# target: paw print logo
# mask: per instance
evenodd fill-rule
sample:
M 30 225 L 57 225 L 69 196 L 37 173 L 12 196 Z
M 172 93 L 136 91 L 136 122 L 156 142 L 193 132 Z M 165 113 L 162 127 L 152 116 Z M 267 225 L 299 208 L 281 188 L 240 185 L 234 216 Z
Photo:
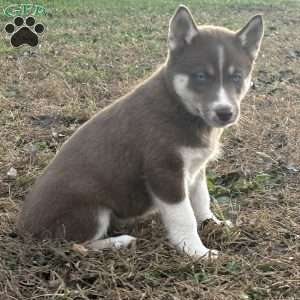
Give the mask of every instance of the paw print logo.
M 25 21 L 25 23 L 23 18 L 18 16 L 14 19 L 13 23 L 8 23 L 5 27 L 5 31 L 9 34 L 11 43 L 13 47 L 18 47 L 25 44 L 29 45 L 33 47 L 38 45 L 39 39 L 39 35 L 43 33 L 45 28 L 44 29 L 44 25 L 40 23 L 36 24 L 36 23 L 35 19 L 31 16 L 27 17 Z

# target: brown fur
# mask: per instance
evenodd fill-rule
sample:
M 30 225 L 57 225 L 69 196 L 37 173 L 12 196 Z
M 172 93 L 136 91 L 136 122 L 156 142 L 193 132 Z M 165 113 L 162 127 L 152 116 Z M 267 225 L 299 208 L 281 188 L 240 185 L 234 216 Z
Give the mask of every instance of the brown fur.
M 150 185 L 153 191 L 167 201 L 179 201 L 183 192 L 181 187 L 182 173 L 182 163 L 175 149 L 180 145 L 193 146 L 200 146 L 203 142 L 200 138 L 200 131 L 209 133 L 210 129 L 197 118 L 186 112 L 178 100 L 170 95 L 165 85 L 165 67 L 131 93 L 99 113 L 79 129 L 66 143 L 38 180 L 25 201 L 24 207 L 20 220 L 19 226 L 38 236 L 44 232 L 53 232 L 55 236 L 64 234 L 66 239 L 86 240 L 93 236 L 97 227 L 97 215 L 102 206 L 110 208 L 118 218 L 126 218 L 138 216 L 145 213 L 152 206 L 152 201 L 147 191 L 146 182 Z
M 183 162 L 177 150 L 180 147 L 210 147 L 209 143 L 216 142 L 209 137 L 215 129 L 206 124 L 202 118 L 187 111 L 182 102 L 176 94 L 172 85 L 174 74 L 179 73 L 191 74 L 207 67 L 208 62 L 215 63 L 216 45 L 223 44 L 226 55 L 226 63 L 234 61 L 237 67 L 242 65 L 246 77 L 251 71 L 253 60 L 238 41 L 235 33 L 221 28 L 204 27 L 190 44 L 170 52 L 167 62 L 150 78 L 138 86 L 135 90 L 100 112 L 75 132 L 64 145 L 46 169 L 43 175 L 39 178 L 26 198 L 22 212 L 19 218 L 18 228 L 21 233 L 27 232 L 38 238 L 51 237 L 65 238 L 69 240 L 86 241 L 94 237 L 97 230 L 99 212 L 104 208 L 109 208 L 117 218 L 127 218 L 139 216 L 147 212 L 153 205 L 148 188 L 166 202 L 175 203 L 182 200 L 184 195 L 183 184 Z M 218 74 L 215 74 L 209 89 L 203 89 L 192 82 L 189 88 L 199 94 L 201 99 L 207 101 L 214 96 Z

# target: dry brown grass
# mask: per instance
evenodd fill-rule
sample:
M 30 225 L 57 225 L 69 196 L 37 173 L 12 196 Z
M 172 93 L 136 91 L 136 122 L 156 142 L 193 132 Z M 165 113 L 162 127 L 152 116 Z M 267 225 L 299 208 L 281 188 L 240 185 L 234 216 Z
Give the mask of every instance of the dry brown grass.
M 137 8 L 130 8 L 131 0 L 118 12 L 116 1 L 106 1 L 98 10 L 80 6 L 67 10 L 66 5 L 45 4 L 52 8 L 52 14 L 42 20 L 49 26 L 40 48 L 33 50 L 22 48 L 18 50 L 10 49 L 7 43 L 0 42 L 0 127 L 0 299 L 235 299 L 300 299 L 300 213 L 299 195 L 300 153 L 299 149 L 300 117 L 300 49 L 299 4 L 256 1 L 251 6 L 244 1 L 230 1 L 224 7 L 223 0 L 210 5 L 208 0 L 199 8 L 197 1 L 190 1 L 197 20 L 236 28 L 254 13 L 263 12 L 266 20 L 266 35 L 254 77 L 254 87 L 243 103 L 243 116 L 239 125 L 225 134 L 224 141 L 224 157 L 211 166 L 211 191 L 220 203 L 214 208 L 219 213 L 219 208 L 236 223 L 236 228 L 230 231 L 213 227 L 210 223 L 200 231 L 207 245 L 217 247 L 223 252 L 219 260 L 213 262 L 193 261 L 172 249 L 168 244 L 159 218 L 139 220 L 136 224 L 115 229 L 138 237 L 137 247 L 116 251 L 90 252 L 85 256 L 73 250 L 70 243 L 24 241 L 15 234 L 15 219 L 27 190 L 66 138 L 91 115 L 121 95 L 163 61 L 166 49 L 165 34 L 169 17 L 175 6 L 175 1 L 167 4 L 155 0 L 152 5 L 140 0 Z M 12 166 L 19 172 L 14 180 L 5 175 Z M 226 187 L 226 191 L 221 190 L 220 184 Z

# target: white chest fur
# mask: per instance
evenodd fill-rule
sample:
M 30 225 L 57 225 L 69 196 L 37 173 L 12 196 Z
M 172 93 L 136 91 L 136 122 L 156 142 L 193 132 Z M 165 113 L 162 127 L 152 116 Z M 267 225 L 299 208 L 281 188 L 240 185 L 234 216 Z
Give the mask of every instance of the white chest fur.
M 219 140 L 222 132 L 223 131 L 219 130 L 208 137 L 208 141 L 207 146 L 203 147 L 196 148 L 188 147 L 180 147 L 179 152 L 183 161 L 184 175 L 186 180 L 189 185 L 193 183 L 200 170 L 205 167 L 208 161 L 215 159 L 219 155 L 220 151 Z

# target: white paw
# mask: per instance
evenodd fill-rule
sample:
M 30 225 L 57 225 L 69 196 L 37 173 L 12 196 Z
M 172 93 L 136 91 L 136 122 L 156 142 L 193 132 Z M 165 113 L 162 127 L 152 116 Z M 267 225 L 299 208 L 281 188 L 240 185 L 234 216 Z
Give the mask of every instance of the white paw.
M 133 245 L 135 245 L 136 241 L 136 238 L 132 236 L 128 235 L 123 235 L 116 237 L 112 238 L 113 240 L 113 246 L 117 249 L 124 248 L 122 247 L 127 247 L 132 244 Z
M 198 259 L 213 260 L 219 257 L 219 251 L 215 250 L 211 250 L 206 248 L 191 250 L 193 249 L 185 249 L 184 247 L 183 251 L 187 254 L 193 258 Z
M 234 227 L 233 223 L 229 220 L 224 220 L 226 221 L 222 221 L 222 223 L 231 228 Z
M 85 246 L 90 249 L 96 251 L 104 249 L 108 249 L 113 248 L 119 249 L 123 247 L 127 247 L 131 244 L 135 244 L 136 240 L 136 238 L 128 235 L 122 235 L 120 236 L 112 237 L 100 240 L 90 241 L 86 243 L 85 242 Z
M 207 248 L 201 243 L 194 241 L 189 241 L 191 242 L 185 241 L 178 245 L 181 251 L 182 251 L 193 258 L 200 259 L 198 258 L 209 259 L 214 259 L 218 257 L 218 251 L 216 250 L 211 250 Z
M 232 222 L 230 220 L 226 220 L 222 221 L 224 220 L 219 220 L 218 218 L 213 215 L 213 217 L 211 218 L 217 225 L 221 225 L 223 224 L 229 227 L 233 227 L 234 226 Z
M 208 252 L 201 257 L 204 259 L 213 260 L 218 258 L 219 256 L 219 251 L 217 250 L 212 249 L 214 250 L 208 250 Z

